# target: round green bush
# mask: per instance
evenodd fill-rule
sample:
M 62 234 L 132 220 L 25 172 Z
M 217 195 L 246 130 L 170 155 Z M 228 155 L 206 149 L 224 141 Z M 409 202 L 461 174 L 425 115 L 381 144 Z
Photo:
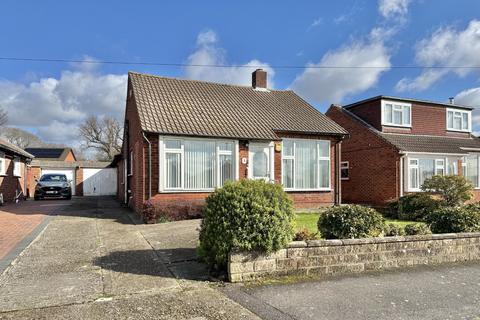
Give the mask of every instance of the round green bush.
M 246 250 L 256 250 L 268 253 L 273 252 L 285 247 L 292 239 L 294 234 L 293 227 L 294 214 L 292 202 L 288 195 L 284 192 L 282 186 L 257 180 L 243 180 L 235 182 L 227 182 L 223 188 L 217 189 L 207 198 L 204 208 L 204 218 L 201 224 L 199 254 L 212 269 L 221 269 L 226 266 L 228 255 L 233 249 Z
M 401 236 L 405 234 L 404 228 L 403 228 L 400 226 L 390 223 L 388 224 L 387 224 L 384 230 L 384 235 L 387 236 Z
M 391 207 L 396 209 L 396 218 L 402 220 L 423 221 L 428 214 L 436 210 L 441 206 L 441 202 L 432 198 L 429 194 L 423 193 L 413 193 L 415 194 L 410 194 L 400 197 L 398 201 Z
M 320 215 L 318 222 L 318 229 L 322 236 L 328 239 L 343 239 L 352 238 L 375 237 L 381 234 L 385 226 L 385 219 L 374 209 L 357 205 L 344 205 L 330 208 Z
M 444 207 L 428 215 L 426 219 L 433 233 L 450 233 L 473 232 L 480 232 L 480 212 L 475 205 L 470 206 L 466 206 L 456 207 Z
M 407 224 L 404 228 L 405 234 L 408 235 L 423 235 L 430 234 L 432 233 L 430 229 L 427 225 L 420 223 L 415 223 L 413 224 Z

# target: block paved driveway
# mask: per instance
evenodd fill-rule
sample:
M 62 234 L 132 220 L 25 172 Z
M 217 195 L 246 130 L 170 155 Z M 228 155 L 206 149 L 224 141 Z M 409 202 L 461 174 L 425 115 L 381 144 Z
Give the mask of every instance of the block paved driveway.
M 77 198 L 57 211 L 44 230 L 17 258 L 0 276 L 0 319 L 259 319 L 254 314 L 228 298 L 217 289 L 218 284 L 205 281 L 207 274 L 205 266 L 197 262 L 196 253 L 198 220 L 152 225 L 134 225 L 128 215 L 128 211 L 121 208 L 113 198 Z
M 40 226 L 47 216 L 59 210 L 67 204 L 62 201 L 55 200 L 42 202 L 41 204 L 33 201 L 28 201 L 17 204 L 10 204 L 0 207 L 0 261 L 5 258 L 19 245 L 21 241 L 27 237 L 36 228 Z

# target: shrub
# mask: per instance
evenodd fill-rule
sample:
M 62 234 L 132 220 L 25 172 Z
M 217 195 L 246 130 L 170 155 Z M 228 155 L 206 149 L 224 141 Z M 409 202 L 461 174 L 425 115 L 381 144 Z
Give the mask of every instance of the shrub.
M 346 205 L 344 206 L 338 206 L 327 209 L 320 217 L 318 221 L 318 228 L 322 236 L 328 239 L 340 238 L 351 238 L 374 237 L 380 235 L 384 228 L 385 223 L 383 217 L 374 209 L 357 205 Z
M 395 217 L 402 220 L 423 221 L 427 214 L 436 210 L 440 207 L 440 201 L 432 198 L 429 194 L 421 193 L 413 193 L 415 194 L 410 194 L 400 197 L 398 201 L 395 204 L 395 209 L 397 213 Z
M 220 269 L 225 267 L 229 253 L 232 249 L 249 250 L 257 250 L 269 253 L 281 249 L 292 240 L 294 215 L 292 202 L 281 186 L 277 184 L 267 183 L 263 181 L 247 180 L 243 180 L 235 182 L 227 182 L 223 188 L 217 189 L 207 198 L 204 208 L 204 219 L 201 224 L 199 254 L 211 268 Z
M 438 193 L 441 197 L 446 206 L 450 206 L 452 207 L 456 206 L 461 205 L 472 198 L 472 194 L 473 188 L 471 184 L 462 176 L 452 175 L 444 176 L 436 175 L 426 180 L 421 187 L 423 191 Z
M 157 222 L 156 221 L 156 211 L 155 207 L 152 202 L 147 200 L 143 204 L 142 214 L 141 215 L 144 222 L 149 224 Z
M 430 229 L 435 233 L 449 233 L 472 232 L 476 232 L 480 231 L 480 213 L 475 205 L 466 205 L 468 206 L 456 207 L 444 207 L 432 213 L 427 216 L 427 221 L 430 225 Z
M 296 241 L 315 240 L 319 238 L 318 235 L 318 233 L 314 233 L 309 230 L 310 229 L 304 228 L 295 233 L 294 240 Z
M 430 234 L 432 233 L 428 226 L 424 224 L 418 223 L 414 223 L 416 224 L 407 224 L 404 228 L 406 236 L 407 235 L 423 235 Z
M 403 228 L 400 226 L 393 224 L 389 223 L 391 224 L 387 224 L 384 231 L 384 235 L 387 236 L 401 236 L 405 234 L 404 228 Z

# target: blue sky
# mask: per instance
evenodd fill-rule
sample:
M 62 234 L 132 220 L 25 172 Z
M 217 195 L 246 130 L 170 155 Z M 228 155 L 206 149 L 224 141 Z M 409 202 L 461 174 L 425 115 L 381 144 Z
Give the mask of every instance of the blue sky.
M 457 96 L 457 102 L 480 107 L 480 69 L 396 69 L 395 66 L 480 66 L 480 2 L 476 0 L 388 0 L 296 1 L 143 1 L 13 1 L 5 0 L 0 11 L 0 57 L 73 59 L 205 64 L 266 65 L 270 75 L 269 83 L 278 89 L 293 89 L 320 110 L 325 111 L 331 103 L 347 103 L 380 94 L 447 101 L 450 96 Z M 32 131 L 48 141 L 58 143 L 76 143 L 75 127 L 90 114 L 123 118 L 126 73 L 131 70 L 159 75 L 242 84 L 249 84 L 251 68 L 235 68 L 225 69 L 37 62 L 0 61 L 0 105 L 8 111 L 11 125 Z M 306 65 L 327 66 L 376 66 L 372 69 L 304 69 Z M 296 69 L 275 68 L 282 65 L 300 66 Z

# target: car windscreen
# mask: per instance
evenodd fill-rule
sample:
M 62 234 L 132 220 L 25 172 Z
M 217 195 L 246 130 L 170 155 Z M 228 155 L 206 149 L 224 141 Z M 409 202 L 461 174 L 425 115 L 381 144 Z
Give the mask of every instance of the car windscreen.
M 47 175 L 43 175 L 40 180 L 40 181 L 45 182 L 66 182 L 67 180 L 66 176 L 65 175 L 53 174 L 49 174 Z

